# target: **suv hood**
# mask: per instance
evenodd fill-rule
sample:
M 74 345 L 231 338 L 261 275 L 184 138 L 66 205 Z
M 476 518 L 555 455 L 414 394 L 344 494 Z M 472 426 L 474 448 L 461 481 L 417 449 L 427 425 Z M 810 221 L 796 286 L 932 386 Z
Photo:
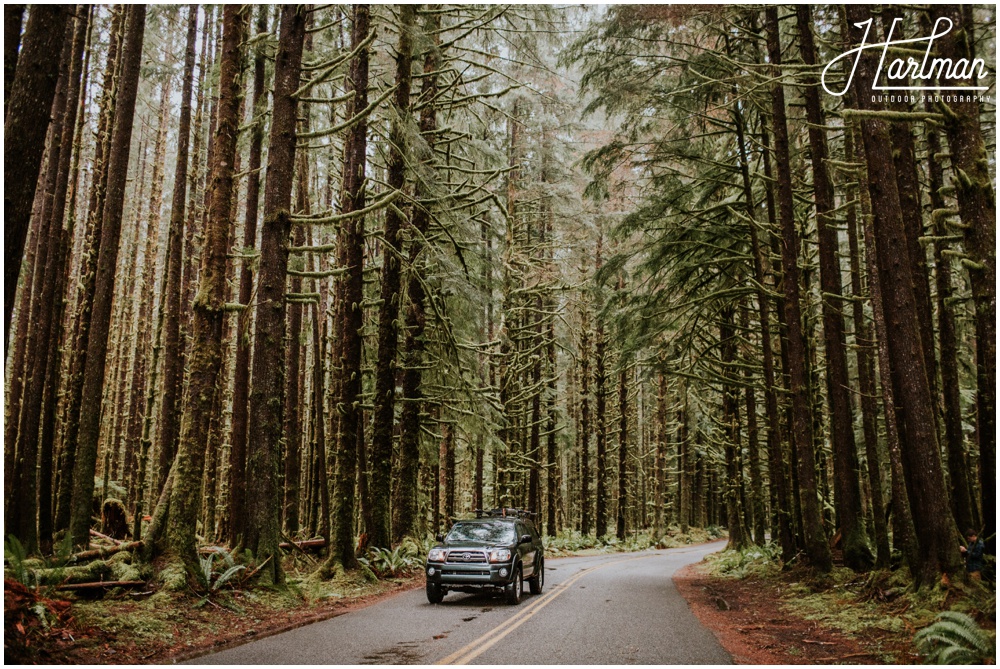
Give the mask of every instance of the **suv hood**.
M 457 542 L 447 542 L 440 544 L 440 547 L 451 550 L 452 549 L 464 549 L 462 548 L 488 550 L 494 548 L 511 548 L 511 546 L 507 544 L 487 544 L 482 542 L 464 541 Z

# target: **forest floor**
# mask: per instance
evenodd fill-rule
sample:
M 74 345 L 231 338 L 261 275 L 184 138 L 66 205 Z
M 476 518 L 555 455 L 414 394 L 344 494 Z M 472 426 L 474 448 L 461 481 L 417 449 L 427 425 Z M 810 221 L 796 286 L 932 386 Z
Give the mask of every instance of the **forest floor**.
M 882 571 L 863 575 L 841 568 L 824 578 L 799 567 L 784 572 L 776 568 L 737 569 L 728 574 L 722 553 L 678 571 L 673 581 L 703 625 L 710 629 L 737 664 L 914 664 L 922 662 L 912 640 L 916 631 L 932 622 L 937 612 L 951 608 L 969 613 L 984 629 L 995 630 L 995 600 L 984 587 L 947 584 L 919 593 L 908 592 L 900 575 Z

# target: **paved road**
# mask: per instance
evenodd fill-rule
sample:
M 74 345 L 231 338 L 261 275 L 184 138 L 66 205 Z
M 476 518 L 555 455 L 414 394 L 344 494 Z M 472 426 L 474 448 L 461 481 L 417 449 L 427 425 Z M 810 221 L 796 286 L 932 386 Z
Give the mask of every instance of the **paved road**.
M 721 542 L 701 546 L 637 553 L 547 560 L 545 591 L 536 597 L 526 593 L 519 607 L 506 606 L 498 595 L 450 593 L 440 605 L 429 605 L 422 589 L 403 593 L 358 611 L 196 659 L 194 663 L 231 664 L 730 664 L 731 659 L 708 630 L 702 627 L 674 587 L 670 576 L 678 569 L 722 548 Z

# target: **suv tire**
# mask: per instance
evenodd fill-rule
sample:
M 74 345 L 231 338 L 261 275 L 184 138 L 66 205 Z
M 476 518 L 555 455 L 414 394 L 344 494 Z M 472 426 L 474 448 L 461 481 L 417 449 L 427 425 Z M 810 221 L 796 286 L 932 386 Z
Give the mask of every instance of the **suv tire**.
M 446 590 L 438 584 L 428 582 L 426 585 L 426 593 L 428 601 L 432 604 L 436 604 L 441 603 L 446 593 Z
M 531 595 L 538 595 L 542 593 L 544 582 L 544 558 L 539 560 L 539 564 L 534 573 L 533 577 L 529 579 L 529 584 Z
M 511 605 L 519 605 L 523 591 L 522 571 L 520 567 L 517 567 L 512 577 L 511 582 L 504 587 L 504 593 L 506 602 Z

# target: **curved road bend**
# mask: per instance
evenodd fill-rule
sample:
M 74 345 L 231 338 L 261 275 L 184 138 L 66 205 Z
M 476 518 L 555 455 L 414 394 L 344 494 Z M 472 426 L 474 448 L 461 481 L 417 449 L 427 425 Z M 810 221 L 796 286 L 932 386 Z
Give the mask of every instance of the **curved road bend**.
M 440 605 L 429 605 L 422 589 L 410 591 L 347 614 L 192 660 L 199 664 L 715 664 L 731 664 L 731 659 L 708 629 L 702 627 L 672 583 L 673 572 L 723 547 L 720 541 L 705 545 L 636 553 L 553 559 L 547 560 L 545 588 L 540 596 L 525 595 L 519 607 L 506 606 L 498 595 L 450 593 Z

